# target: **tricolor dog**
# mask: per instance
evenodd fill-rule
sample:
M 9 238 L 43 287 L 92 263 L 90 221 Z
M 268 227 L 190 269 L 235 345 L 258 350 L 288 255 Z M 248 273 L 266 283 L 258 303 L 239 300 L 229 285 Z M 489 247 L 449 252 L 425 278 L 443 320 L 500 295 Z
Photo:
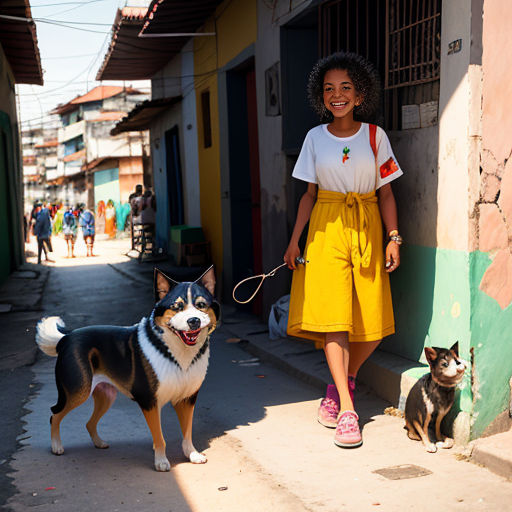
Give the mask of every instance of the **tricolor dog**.
M 434 453 L 439 448 L 452 448 L 454 440 L 445 436 L 441 432 L 441 422 L 453 405 L 455 396 L 455 388 L 463 379 L 465 370 L 468 364 L 458 356 L 458 341 L 449 349 L 434 347 L 425 347 L 424 352 L 431 371 L 419 379 L 410 390 L 405 404 L 405 427 L 408 432 L 408 438 L 415 440 L 421 440 L 428 452 Z M 429 427 L 433 427 L 435 438 L 435 443 L 430 440 Z
M 108 444 L 98 436 L 97 423 L 114 402 L 118 390 L 138 403 L 144 415 L 153 438 L 155 470 L 170 471 L 170 465 L 165 452 L 165 443 L 161 428 L 160 413 L 163 406 L 171 402 L 177 414 L 183 435 L 182 448 L 186 457 L 193 463 L 205 463 L 207 458 L 195 449 L 192 440 L 192 422 L 196 398 L 207 371 L 209 356 L 209 336 L 216 327 L 220 314 L 220 307 L 213 297 L 215 279 L 212 267 L 195 282 L 177 283 L 155 268 L 155 297 L 157 302 L 150 316 L 131 327 L 105 326 L 91 326 L 68 331 L 59 317 L 49 317 L 40 321 L 37 327 L 36 341 L 42 351 L 57 358 L 55 373 L 59 400 L 51 409 L 51 449 L 54 454 L 61 455 L 64 451 L 60 437 L 60 423 L 69 412 L 83 403 L 92 395 L 94 400 L 94 410 L 86 426 L 96 448 L 107 448 Z

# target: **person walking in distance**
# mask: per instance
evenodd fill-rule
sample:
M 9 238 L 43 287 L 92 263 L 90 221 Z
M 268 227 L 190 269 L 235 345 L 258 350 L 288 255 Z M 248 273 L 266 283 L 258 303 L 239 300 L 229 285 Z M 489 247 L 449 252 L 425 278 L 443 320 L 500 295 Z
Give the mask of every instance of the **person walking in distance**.
M 52 252 L 51 241 L 50 241 L 52 230 L 52 222 L 49 209 L 39 204 L 36 208 L 35 221 L 33 232 L 37 239 L 38 251 L 38 258 L 37 263 L 40 264 L 43 251 L 47 262 L 55 262 L 48 257 L 48 252 Z
M 69 207 L 64 214 L 62 224 L 62 229 L 67 245 L 68 254 L 67 255 L 68 258 L 74 258 L 74 248 L 76 240 L 77 234 L 78 223 L 76 218 L 71 207 Z
M 317 62 L 309 76 L 308 91 L 311 103 L 323 123 L 308 131 L 292 175 L 308 183 L 307 190 L 300 200 L 296 221 L 284 259 L 293 273 L 287 334 L 314 340 L 324 351 L 334 384 L 329 386 L 318 410 L 318 421 L 326 427 L 335 428 L 334 444 L 346 448 L 361 446 L 362 439 L 353 397 L 358 370 L 376 348 L 384 337 L 394 333 L 394 320 L 388 274 L 396 270 L 400 263 L 400 245 L 402 240 L 398 232 L 397 208 L 390 183 L 403 174 L 392 151 L 387 135 L 381 128 L 367 122 L 372 119 L 378 108 L 380 87 L 376 71 L 368 61 L 353 53 L 339 52 Z M 300 256 L 299 239 L 308 220 L 309 228 L 303 264 L 297 265 L 296 258 Z M 383 223 L 388 237 L 383 247 Z
M 94 215 L 89 209 L 85 208 L 85 205 L 81 205 L 80 210 L 79 222 L 87 248 L 87 256 L 93 256 L 93 248 L 95 236 L 95 220 Z

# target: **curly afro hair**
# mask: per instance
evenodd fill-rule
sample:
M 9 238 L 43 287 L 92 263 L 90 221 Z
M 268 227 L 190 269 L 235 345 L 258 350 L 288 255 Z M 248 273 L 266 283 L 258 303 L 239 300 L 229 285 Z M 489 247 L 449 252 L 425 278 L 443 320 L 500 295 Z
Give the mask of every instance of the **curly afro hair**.
M 309 76 L 307 88 L 308 96 L 311 106 L 319 116 L 322 123 L 328 123 L 333 121 L 333 114 L 325 107 L 323 99 L 323 82 L 326 72 L 333 69 L 346 70 L 352 81 L 357 92 L 363 95 L 363 101 L 361 105 L 354 108 L 354 119 L 358 121 L 369 122 L 373 121 L 379 108 L 380 94 L 380 80 L 377 72 L 371 63 L 358 54 L 347 52 L 337 52 L 327 57 L 320 59 L 314 66 Z

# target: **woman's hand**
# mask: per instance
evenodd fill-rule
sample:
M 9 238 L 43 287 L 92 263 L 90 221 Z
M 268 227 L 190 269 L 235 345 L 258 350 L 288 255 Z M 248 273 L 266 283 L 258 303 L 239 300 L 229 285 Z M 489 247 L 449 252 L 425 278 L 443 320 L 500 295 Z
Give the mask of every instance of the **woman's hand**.
M 399 244 L 392 240 L 387 243 L 385 254 L 385 268 L 386 272 L 390 273 L 397 269 L 400 264 L 400 248 Z
M 300 256 L 300 250 L 298 244 L 291 242 L 290 243 L 284 255 L 283 260 L 287 265 L 289 269 L 293 270 L 297 269 L 295 259 Z

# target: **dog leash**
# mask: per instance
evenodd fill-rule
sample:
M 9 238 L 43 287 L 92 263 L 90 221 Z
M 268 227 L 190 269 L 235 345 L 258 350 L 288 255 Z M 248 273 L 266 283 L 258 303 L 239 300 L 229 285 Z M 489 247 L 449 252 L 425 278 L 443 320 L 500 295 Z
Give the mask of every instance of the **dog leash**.
M 275 276 L 278 270 L 279 270 L 283 267 L 287 266 L 287 263 L 283 263 L 272 270 L 266 274 L 264 273 L 246 278 L 239 282 L 233 289 L 232 296 L 235 301 L 240 304 L 246 304 L 253 300 L 263 284 L 266 278 Z M 244 301 L 237 299 L 235 293 L 238 287 L 244 283 L 255 279 L 261 279 L 261 280 L 253 294 L 248 299 Z M 303 257 L 299 257 L 295 260 L 297 264 L 305 264 L 306 262 Z

